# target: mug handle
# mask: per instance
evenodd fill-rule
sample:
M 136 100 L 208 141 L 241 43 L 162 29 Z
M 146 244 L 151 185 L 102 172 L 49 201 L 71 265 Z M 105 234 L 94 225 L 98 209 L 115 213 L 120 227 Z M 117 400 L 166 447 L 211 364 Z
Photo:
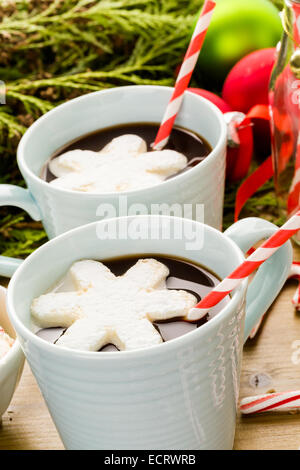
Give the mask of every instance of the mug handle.
M 33 220 L 37 221 L 41 221 L 41 216 L 39 208 L 37 204 L 28 189 L 25 189 L 14 185 L 2 184 L 0 187 L 0 206 L 15 206 L 20 208 L 24 210 L 31 216 Z M 22 260 L 3 256 L 0 256 L 0 276 L 11 277 L 20 264 L 21 264 Z
M 288 241 L 267 260 L 263 264 L 258 270 L 248 289 L 246 299 L 246 313 L 245 324 L 244 341 L 246 341 L 250 334 L 252 329 L 257 323 L 271 305 L 281 290 L 288 277 L 292 263 L 293 257 L 292 244 Z M 255 218 L 246 218 L 237 222 L 223 233 L 233 240 L 245 254 L 255 243 L 272 235 L 278 228 L 273 224 L 263 219 Z

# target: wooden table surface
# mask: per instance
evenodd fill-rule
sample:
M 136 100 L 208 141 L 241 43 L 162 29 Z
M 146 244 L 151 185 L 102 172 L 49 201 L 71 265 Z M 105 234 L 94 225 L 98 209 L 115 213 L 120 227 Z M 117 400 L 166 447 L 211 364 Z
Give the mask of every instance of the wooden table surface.
M 298 283 L 291 280 L 286 285 L 266 316 L 261 330 L 254 340 L 248 341 L 244 349 L 240 397 L 264 393 L 270 390 L 280 391 L 296 389 L 300 389 L 300 313 L 296 313 L 290 302 Z M 8 410 L 3 417 L 3 422 L 0 428 L 0 450 L 51 449 L 64 449 L 49 415 L 36 383 L 26 363 L 21 381 Z M 235 443 L 235 450 L 280 450 L 298 450 L 300 446 L 300 414 L 269 414 L 244 417 L 238 416 Z M 300 259 L 300 249 L 295 250 L 296 259 Z

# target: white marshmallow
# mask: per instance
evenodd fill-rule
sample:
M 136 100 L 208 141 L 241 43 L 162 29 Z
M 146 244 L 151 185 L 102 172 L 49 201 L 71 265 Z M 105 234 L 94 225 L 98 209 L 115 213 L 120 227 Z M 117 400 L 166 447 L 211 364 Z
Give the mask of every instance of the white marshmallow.
M 154 259 L 139 259 L 136 264 L 129 269 L 123 276 L 116 277 L 103 263 L 92 260 L 84 260 L 74 263 L 70 269 L 70 273 L 75 286 L 79 290 L 86 290 L 90 288 L 106 292 L 111 286 L 114 290 L 116 286 L 120 290 L 123 286 L 128 291 L 129 289 L 132 294 L 141 290 L 156 289 L 162 285 L 169 273 L 168 267 Z
M 178 152 L 171 150 L 165 149 L 167 150 L 148 152 L 140 155 L 138 161 L 138 162 L 147 172 L 151 173 L 155 173 L 164 177 L 163 179 L 177 173 L 181 170 L 186 167 L 187 163 L 186 157 L 182 154 Z
M 121 156 L 127 154 L 133 156 L 143 153 L 147 151 L 147 146 L 145 141 L 140 137 L 136 135 L 132 134 L 126 134 L 115 138 L 102 149 L 99 153 L 103 153 L 116 154 Z
M 5 333 L 4 329 L 0 327 L 0 360 L 7 354 L 14 343 L 14 341 L 10 336 Z
M 99 153 L 87 150 L 74 149 L 76 150 L 69 151 L 49 161 L 49 168 L 52 174 L 57 177 L 61 177 L 74 172 L 79 173 L 85 170 L 99 166 L 104 163 L 104 159 Z
M 70 173 L 60 178 L 58 178 L 50 182 L 53 186 L 66 189 L 83 192 L 96 193 L 124 192 L 156 185 L 164 179 L 156 174 L 147 173 L 144 169 L 137 168 L 131 161 L 125 162 L 124 159 L 121 164 L 120 162 L 111 162 L 110 164 L 104 165 L 100 168 L 96 168 L 79 173 Z
M 121 350 L 128 350 L 148 347 L 162 342 L 162 338 L 152 324 L 153 321 L 186 316 L 189 310 L 196 304 L 197 300 L 193 295 L 185 291 L 169 290 L 165 288 L 165 280 L 169 273 L 168 268 L 161 263 L 153 259 L 141 259 L 122 276 L 117 277 L 106 267 L 102 263 L 91 260 L 85 260 L 74 263 L 70 269 L 70 274 L 77 289 L 77 292 L 53 293 L 43 295 L 33 301 L 31 311 L 34 320 L 40 327 L 45 328 L 52 326 L 68 327 L 66 333 L 58 339 L 57 344 L 68 348 L 92 351 L 97 351 L 106 344 L 112 343 Z
M 132 135 L 124 135 L 112 140 L 100 153 L 96 152 L 76 150 L 68 152 L 50 161 L 49 166 L 51 172 L 58 177 L 49 183 L 59 188 L 83 192 L 97 193 L 122 192 L 135 190 L 153 186 L 186 167 L 187 161 L 186 156 L 171 150 L 165 150 L 145 153 L 146 144 L 140 137 Z
M 79 292 L 50 293 L 39 297 L 33 300 L 31 308 L 32 315 L 37 319 L 39 324 L 45 328 L 56 327 L 69 327 L 77 320 L 84 317 L 80 300 L 81 293 Z

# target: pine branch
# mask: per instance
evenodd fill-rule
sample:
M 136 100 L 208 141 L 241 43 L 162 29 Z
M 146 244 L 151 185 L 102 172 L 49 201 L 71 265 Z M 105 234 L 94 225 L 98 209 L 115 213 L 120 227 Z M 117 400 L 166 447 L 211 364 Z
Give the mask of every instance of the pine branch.
M 57 73 L 57 69 L 66 70 L 70 63 L 70 55 L 77 58 L 77 70 L 83 70 L 84 66 L 95 62 L 99 65 L 110 56 L 116 53 L 126 55 L 138 38 L 142 37 L 149 42 L 157 39 L 162 33 L 166 37 L 176 31 L 183 31 L 187 40 L 194 17 L 191 13 L 195 13 L 202 4 L 203 0 L 189 1 L 179 1 L 177 6 L 175 0 L 129 0 L 101 0 L 92 2 L 85 0 L 57 0 L 53 3 L 41 2 L 47 7 L 41 11 L 34 9 L 29 13 L 25 14 L 25 8 L 35 3 L 29 0 L 23 3 L 23 9 L 16 9 L 12 15 L 2 15 L 3 19 L 0 25 L 0 40 L 5 41 L 5 50 L 0 55 L 0 64 L 16 67 L 22 66 L 22 74 L 27 75 L 29 63 L 35 64 L 34 70 L 43 70 L 43 65 L 49 58 L 49 54 L 57 59 L 46 67 L 50 73 Z M 26 51 L 26 59 L 23 63 L 22 55 Z
M 6 216 L 2 221 L 0 225 L 0 252 L 5 256 L 22 257 L 26 256 L 36 249 L 41 244 L 47 240 L 46 234 L 42 228 L 41 224 L 26 222 L 25 215 L 19 214 L 14 216 L 10 215 Z

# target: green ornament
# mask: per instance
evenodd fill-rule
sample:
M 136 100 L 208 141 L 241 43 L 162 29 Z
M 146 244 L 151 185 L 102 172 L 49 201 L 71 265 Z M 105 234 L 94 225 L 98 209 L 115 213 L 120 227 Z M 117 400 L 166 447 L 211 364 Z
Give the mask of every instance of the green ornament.
M 254 50 L 272 47 L 274 47 L 280 39 L 282 32 L 282 27 L 278 9 L 268 0 L 216 0 L 217 5 L 214 12 L 197 65 L 196 74 L 201 84 L 220 87 L 231 68 L 243 57 Z

